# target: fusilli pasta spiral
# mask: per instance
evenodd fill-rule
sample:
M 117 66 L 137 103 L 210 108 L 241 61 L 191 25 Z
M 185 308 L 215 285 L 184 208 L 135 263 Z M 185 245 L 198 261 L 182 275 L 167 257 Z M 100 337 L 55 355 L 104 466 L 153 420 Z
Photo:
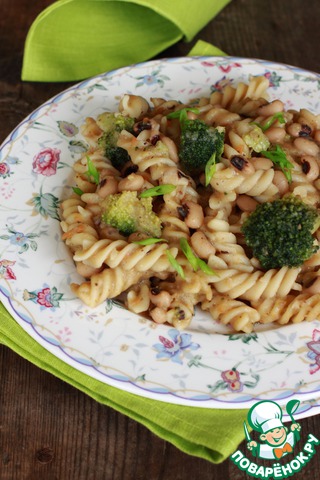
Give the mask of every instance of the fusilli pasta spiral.
M 293 196 L 299 198 L 307 205 L 318 209 L 320 204 L 320 117 L 306 109 L 288 110 L 280 99 L 269 101 L 268 92 L 269 81 L 266 76 L 253 76 L 248 81 L 226 86 L 208 96 L 183 103 L 178 99 L 151 98 L 150 103 L 142 97 L 125 93 L 119 103 L 118 112 L 112 112 L 114 118 L 129 119 L 133 126 L 118 128 L 112 148 L 126 160 L 117 163 L 105 147 L 104 127 L 98 117 L 85 119 L 81 132 L 89 148 L 74 164 L 75 192 L 61 202 L 61 219 L 62 238 L 71 252 L 78 271 L 85 279 L 79 284 L 71 284 L 71 289 L 84 303 L 93 308 L 107 299 L 122 296 L 128 309 L 138 314 L 145 314 L 158 323 L 168 323 L 177 328 L 188 328 L 198 306 L 221 324 L 235 331 L 250 333 L 258 324 L 276 323 L 281 325 L 312 320 L 320 315 L 320 255 L 318 250 L 320 238 L 319 221 L 313 226 L 314 253 L 299 266 L 282 265 L 276 268 L 263 268 L 261 259 L 256 258 L 244 235 L 243 224 L 260 205 Z M 202 164 L 196 153 L 197 170 L 191 174 L 182 159 L 183 133 L 189 122 L 215 132 L 215 148 Z M 134 199 L 134 208 L 124 204 L 120 223 L 115 205 L 123 197 Z M 151 222 L 157 218 L 157 229 L 146 229 L 142 220 Z M 150 196 L 150 204 L 142 201 Z M 218 138 L 223 140 L 218 150 Z

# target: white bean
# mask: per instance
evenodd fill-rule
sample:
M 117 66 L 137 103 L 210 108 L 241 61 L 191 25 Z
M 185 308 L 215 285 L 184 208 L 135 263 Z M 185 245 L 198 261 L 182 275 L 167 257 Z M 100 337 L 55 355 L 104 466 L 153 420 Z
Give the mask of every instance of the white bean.
M 243 211 L 247 212 L 251 212 L 255 210 L 258 204 L 258 202 L 253 198 L 247 195 L 242 194 L 244 195 L 239 195 L 236 202 L 239 208 Z
M 101 198 L 105 198 L 107 196 L 118 192 L 118 182 L 114 176 L 106 176 L 108 177 L 103 178 L 100 183 L 97 189 L 97 193 Z
M 237 171 L 240 172 L 245 175 L 251 175 L 255 173 L 255 169 L 253 165 L 249 160 L 242 156 L 238 155 L 235 155 L 230 158 L 230 163 L 233 168 Z
M 271 143 L 277 144 L 282 143 L 285 137 L 286 133 L 285 129 L 280 127 L 271 127 L 264 132 L 267 137 Z
M 308 179 L 308 180 L 313 181 L 317 179 L 318 178 L 320 173 L 319 166 L 318 162 L 317 162 L 316 158 L 310 155 L 305 155 L 301 157 L 301 164 L 302 170 L 305 174 Z
M 306 138 L 301 137 L 297 137 L 293 142 L 295 147 L 303 154 L 314 156 L 318 154 L 320 150 L 318 145 L 313 141 Z
M 165 309 L 169 308 L 170 305 L 172 301 L 172 298 L 168 291 L 160 291 L 157 295 L 156 293 L 152 293 L 152 288 L 148 296 L 153 304 L 160 308 Z
M 295 122 L 287 126 L 287 131 L 291 136 L 295 137 L 299 137 L 299 134 L 301 130 L 301 124 L 296 122 Z
M 204 259 L 208 259 L 210 255 L 215 254 L 216 250 L 212 244 L 203 232 L 199 231 L 197 231 L 192 235 L 190 240 L 192 248 L 199 257 Z
M 121 179 L 118 185 L 118 189 L 120 192 L 125 191 L 137 191 L 141 189 L 142 189 L 145 180 L 142 176 L 134 173 L 131 174 L 130 174 L 125 178 Z
M 188 212 L 186 217 L 185 218 L 185 222 L 188 227 L 194 229 L 199 228 L 202 224 L 204 219 L 204 215 L 202 207 L 198 204 L 191 201 L 187 201 L 183 206 L 184 207 L 186 206 Z

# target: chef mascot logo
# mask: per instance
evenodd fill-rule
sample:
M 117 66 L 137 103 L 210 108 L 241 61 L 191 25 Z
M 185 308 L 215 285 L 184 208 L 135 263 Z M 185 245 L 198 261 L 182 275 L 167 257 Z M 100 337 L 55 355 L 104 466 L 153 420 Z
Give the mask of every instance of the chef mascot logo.
M 254 431 L 258 432 L 258 440 L 252 439 L 246 421 L 244 421 L 244 430 L 247 442 L 247 447 L 250 453 L 249 459 L 240 449 L 233 453 L 230 458 L 238 468 L 255 478 L 260 479 L 271 480 L 286 479 L 292 476 L 306 466 L 316 453 L 316 446 L 320 445 L 320 441 L 313 434 L 309 433 L 306 442 L 300 446 L 300 451 L 294 453 L 294 448 L 296 444 L 300 439 L 301 426 L 294 420 L 293 415 L 299 408 L 300 401 L 292 399 L 286 405 L 286 412 L 292 423 L 286 426 L 282 423 L 282 408 L 275 402 L 266 400 L 260 401 L 252 406 L 248 413 L 247 418 L 249 425 Z M 259 459 L 267 459 L 266 465 L 260 465 Z M 252 461 L 251 455 L 258 459 Z
M 259 433 L 259 443 L 251 439 L 245 421 L 244 426 L 247 442 L 247 446 L 253 455 L 265 459 L 278 460 L 287 455 L 293 452 L 293 447 L 300 438 L 300 434 L 301 426 L 295 422 L 292 414 L 298 407 L 300 402 L 296 401 L 287 402 L 286 410 L 292 421 L 290 428 L 282 424 L 282 409 L 276 402 L 264 400 L 259 402 L 252 406 L 248 413 L 248 421 L 251 428 Z

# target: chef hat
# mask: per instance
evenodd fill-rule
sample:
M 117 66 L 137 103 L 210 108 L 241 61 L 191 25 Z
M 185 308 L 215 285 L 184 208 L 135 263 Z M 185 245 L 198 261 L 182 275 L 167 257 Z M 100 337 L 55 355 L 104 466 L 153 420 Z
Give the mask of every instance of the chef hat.
M 263 433 L 265 433 L 275 428 L 283 427 L 282 418 L 282 411 L 280 407 L 275 402 L 266 400 L 256 403 L 250 410 L 248 414 L 248 419 L 250 426 L 254 429 Z

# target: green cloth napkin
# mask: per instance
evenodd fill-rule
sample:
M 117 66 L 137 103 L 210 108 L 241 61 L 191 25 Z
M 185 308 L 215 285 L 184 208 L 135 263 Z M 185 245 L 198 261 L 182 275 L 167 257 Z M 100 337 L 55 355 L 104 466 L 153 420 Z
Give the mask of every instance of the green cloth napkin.
M 94 379 L 68 365 L 49 352 L 27 334 L 0 303 L 0 343 L 2 343 L 33 364 L 63 380 L 90 396 L 100 403 L 109 406 L 142 424 L 159 437 L 170 442 L 184 452 L 190 455 L 198 456 L 214 463 L 220 463 L 229 457 L 237 448 L 239 444 L 244 438 L 243 423 L 247 415 L 247 410 L 230 410 L 183 406 L 171 404 L 138 396 L 110 386 Z
M 189 51 L 188 56 L 226 56 L 227 54 L 223 51 L 217 47 L 209 43 L 202 40 L 198 40 L 192 49 Z
M 22 81 L 72 81 L 90 77 L 104 72 L 152 58 L 181 39 L 189 41 L 214 17 L 228 4 L 230 0 L 163 0 L 58 0 L 48 7 L 36 18 L 28 33 L 25 44 L 22 72 Z

